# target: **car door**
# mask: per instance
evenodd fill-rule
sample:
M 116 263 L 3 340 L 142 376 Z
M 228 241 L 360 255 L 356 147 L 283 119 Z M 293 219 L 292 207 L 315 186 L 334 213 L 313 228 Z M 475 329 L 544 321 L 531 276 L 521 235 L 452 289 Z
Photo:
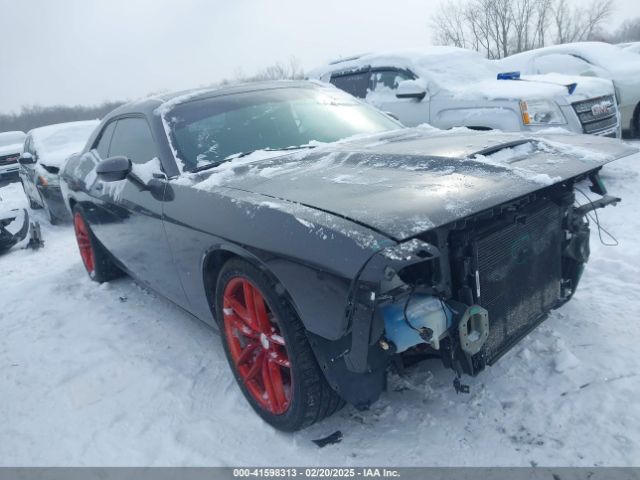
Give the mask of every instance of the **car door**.
M 132 275 L 163 295 L 184 307 L 186 298 L 175 267 L 163 226 L 162 215 L 166 179 L 159 161 L 156 142 L 144 116 L 128 116 L 115 120 L 113 127 L 106 125 L 105 130 L 112 128 L 111 138 L 98 143 L 93 153 L 101 161 L 108 142 L 108 157 L 125 156 L 132 161 L 132 171 L 144 184 L 154 177 L 161 188 L 148 189 L 129 178 L 114 182 L 103 182 L 97 177 L 89 190 L 96 199 L 95 210 L 89 216 L 93 231 L 103 244 Z
M 19 175 L 24 187 L 26 193 L 31 199 L 40 203 L 41 201 L 36 186 L 37 177 L 36 172 L 36 164 L 22 164 L 21 162 L 19 169 Z M 36 149 L 35 149 L 32 136 L 28 135 L 25 142 L 23 153 L 28 153 L 32 156 L 34 160 L 38 160 Z
M 404 81 L 409 80 L 415 80 L 416 76 L 411 71 L 392 67 L 387 68 L 376 68 L 371 71 L 370 81 L 366 101 L 383 111 L 391 113 L 395 116 L 406 126 L 416 126 L 430 121 L 429 114 L 429 100 L 428 95 L 421 99 L 413 98 L 397 98 L 396 95 L 399 84 Z

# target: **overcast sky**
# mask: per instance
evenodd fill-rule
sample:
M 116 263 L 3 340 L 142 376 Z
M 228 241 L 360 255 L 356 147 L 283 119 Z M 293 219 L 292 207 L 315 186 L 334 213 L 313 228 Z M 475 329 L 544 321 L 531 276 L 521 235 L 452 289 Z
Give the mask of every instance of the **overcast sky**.
M 17 111 L 22 105 L 95 104 L 105 100 L 132 99 L 155 91 L 193 87 L 232 77 L 239 71 L 250 74 L 278 60 L 285 61 L 294 54 L 306 70 L 340 56 L 376 49 L 417 47 L 431 44 L 430 15 L 442 0 L 73 0 L 0 0 L 0 112 Z M 617 0 L 617 10 L 611 23 L 617 26 L 623 19 L 639 15 L 637 0 Z

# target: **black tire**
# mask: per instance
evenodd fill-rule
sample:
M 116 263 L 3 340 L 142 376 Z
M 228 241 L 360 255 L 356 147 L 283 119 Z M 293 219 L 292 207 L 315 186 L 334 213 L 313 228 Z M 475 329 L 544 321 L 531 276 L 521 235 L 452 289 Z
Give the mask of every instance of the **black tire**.
M 284 431 L 296 431 L 309 426 L 331 415 L 343 406 L 344 402 L 329 385 L 317 362 L 306 335 L 306 330 L 292 307 L 285 297 L 276 293 L 276 283 L 263 272 L 248 262 L 238 258 L 233 258 L 224 264 L 217 279 L 215 301 L 215 317 L 220 327 L 222 341 L 229 364 L 245 397 L 257 413 L 268 423 L 277 429 Z M 284 339 L 286 354 L 290 363 L 290 372 L 291 379 L 289 406 L 284 413 L 275 414 L 259 404 L 247 388 L 233 359 L 225 330 L 225 322 L 223 308 L 224 294 L 229 282 L 238 277 L 249 280 L 257 289 L 264 299 L 268 309 L 277 323 L 279 333 Z
M 97 239 L 90 228 L 83 210 L 79 204 L 73 207 L 73 220 L 76 237 L 79 246 L 81 258 L 91 279 L 99 283 L 116 279 L 124 275 L 121 269 L 115 265 L 107 251 Z M 84 240 L 88 240 L 88 247 L 92 255 L 91 263 L 87 260 L 83 251 L 83 246 Z M 80 231 L 82 223 L 86 232 L 86 238 Z

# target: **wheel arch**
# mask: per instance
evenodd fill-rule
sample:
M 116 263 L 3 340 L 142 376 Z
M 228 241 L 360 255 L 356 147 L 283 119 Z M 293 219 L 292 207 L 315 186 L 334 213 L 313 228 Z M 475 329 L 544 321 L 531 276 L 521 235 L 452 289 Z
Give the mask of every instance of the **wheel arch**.
M 273 281 L 278 295 L 283 295 L 287 300 L 298 316 L 304 324 L 300 310 L 293 298 L 277 275 L 257 256 L 238 245 L 214 245 L 204 254 L 202 265 L 202 274 L 203 282 L 208 302 L 213 312 L 215 312 L 215 302 L 217 285 L 217 281 L 221 270 L 225 263 L 234 258 L 243 259 L 267 275 Z
M 634 137 L 640 137 L 640 102 L 635 106 L 630 127 L 631 132 Z

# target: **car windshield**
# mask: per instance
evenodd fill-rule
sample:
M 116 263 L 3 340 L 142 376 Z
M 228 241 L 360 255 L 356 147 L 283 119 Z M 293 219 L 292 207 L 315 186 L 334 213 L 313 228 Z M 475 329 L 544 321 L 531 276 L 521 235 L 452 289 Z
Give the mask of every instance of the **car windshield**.
M 224 95 L 182 103 L 173 108 L 166 117 L 180 158 L 184 164 L 184 170 L 188 171 L 218 163 L 234 155 L 264 149 L 286 149 L 308 146 L 313 142 L 332 142 L 358 134 L 369 134 L 401 128 L 401 125 L 382 113 L 337 90 L 317 87 L 311 88 L 289 87 Z
M 26 135 L 22 132 L 6 132 L 4 133 L 0 133 L 0 147 L 2 147 L 17 144 L 21 144 L 24 142 Z

